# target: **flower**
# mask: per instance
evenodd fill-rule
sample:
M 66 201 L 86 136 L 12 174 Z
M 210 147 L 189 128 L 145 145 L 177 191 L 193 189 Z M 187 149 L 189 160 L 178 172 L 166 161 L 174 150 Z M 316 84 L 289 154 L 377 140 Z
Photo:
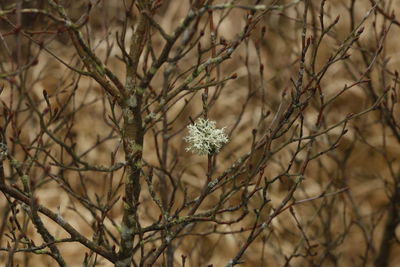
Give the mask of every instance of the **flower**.
M 201 155 L 210 155 L 219 152 L 222 146 L 229 141 L 224 131 L 225 128 L 217 129 L 215 121 L 211 121 L 207 119 L 199 118 L 195 123 L 187 126 L 189 133 L 184 139 L 189 145 L 186 149 L 186 151 L 190 151 L 196 154 Z

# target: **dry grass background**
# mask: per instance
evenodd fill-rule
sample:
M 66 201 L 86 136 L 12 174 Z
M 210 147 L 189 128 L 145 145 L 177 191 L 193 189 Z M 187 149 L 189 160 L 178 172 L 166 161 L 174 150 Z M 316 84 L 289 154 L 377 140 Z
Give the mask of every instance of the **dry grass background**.
M 376 254 L 370 253 L 364 263 L 362 257 L 367 245 L 366 236 L 377 251 L 379 246 L 387 213 L 385 213 L 388 202 L 387 183 L 391 183 L 390 171 L 380 150 L 385 150 L 385 156 L 393 160 L 393 166 L 399 170 L 400 144 L 383 123 L 378 111 L 373 111 L 349 123 L 348 132 L 341 140 L 337 149 L 310 163 L 306 172 L 306 178 L 295 196 L 299 199 L 317 196 L 329 186 L 340 188 L 345 184 L 351 189 L 347 192 L 296 206 L 296 211 L 312 244 L 318 245 L 315 249 L 316 255 L 308 258 L 298 257 L 291 261 L 292 266 L 371 266 Z M 302 3 L 280 11 L 276 10 L 265 17 L 247 41 L 240 46 L 231 59 L 220 66 L 221 77 L 237 73 L 238 79 L 227 82 L 209 115 L 221 127 L 232 128 L 250 92 L 251 97 L 240 122 L 229 143 L 219 155 L 216 173 L 220 173 L 251 146 L 252 129 L 258 126 L 261 108 L 259 87 L 262 79 L 266 92 L 266 106 L 274 115 L 281 100 L 282 91 L 292 86 L 289 78 L 296 77 L 300 50 Z M 60 105 L 76 89 L 73 104 L 82 108 L 74 115 L 73 136 L 77 151 L 85 151 L 100 139 L 109 135 L 110 129 L 103 118 L 111 111 L 104 94 L 97 84 L 87 78 L 82 78 L 73 86 L 66 86 L 72 74 L 49 54 L 41 53 L 37 64 L 29 74 L 31 81 L 38 79 L 27 91 L 37 102 L 39 109 L 44 109 L 46 105 L 42 96 L 43 89 L 47 90 L 54 106 Z M 187 255 L 187 266 L 223 266 L 235 253 L 246 238 L 248 231 L 232 234 L 203 236 L 202 234 L 213 229 L 210 223 L 194 225 L 175 253 L 176 265 L 180 266 L 182 254 Z M 284 266 L 286 256 L 293 254 L 304 242 L 290 213 L 286 211 L 274 220 L 270 230 L 254 242 L 244 255 L 242 266 Z M 171 160 L 177 160 L 176 173 L 181 173 L 180 184 L 188 187 L 190 196 L 195 196 L 203 186 L 206 169 L 206 159 L 186 152 L 183 138 L 189 114 L 193 116 L 201 112 L 201 96 L 197 94 L 170 131 L 178 133 L 170 140 Z M 41 203 L 54 211 L 58 209 L 62 216 L 87 237 L 92 237 L 92 215 L 53 180 L 47 182 L 35 191 Z M 119 1 L 102 1 L 91 17 L 91 37 L 96 53 L 105 57 L 107 49 L 106 34 L 119 24 Z M 316 66 L 321 68 L 340 42 L 348 36 L 350 22 L 346 9 L 350 0 L 331 1 L 326 2 L 327 24 L 341 14 L 339 22 L 321 46 Z M 347 114 L 360 112 L 372 104 L 361 84 L 352 88 L 340 96 L 325 114 L 327 125 L 343 120 Z M 340 63 L 332 67 L 320 83 L 328 98 L 356 80 L 352 76 L 358 66 L 365 69 L 358 49 L 351 49 L 351 66 Z M 104 197 L 110 184 L 109 177 L 87 171 L 81 177 L 75 172 L 64 171 L 63 175 L 77 194 L 84 193 L 80 179 L 86 180 L 88 196 L 92 199 Z M 189 1 L 165 1 L 155 18 L 167 32 L 172 32 L 189 8 Z M 386 39 L 384 51 L 387 69 L 393 71 L 398 69 L 400 27 L 392 25 Z M 121 142 L 114 136 L 84 157 L 87 161 L 102 165 L 110 165 L 110 152 L 119 148 Z M 220 35 L 229 40 L 237 34 L 237 29 L 244 26 L 244 11 L 234 9 L 220 27 Z M 46 45 L 69 63 L 78 59 L 67 37 L 62 34 Z M 291 156 L 291 150 L 285 149 L 275 155 L 265 170 L 264 176 L 272 178 L 284 171 Z M 69 266 L 80 266 L 87 248 L 75 243 L 67 243 L 59 246 Z M 376 49 L 376 40 L 372 26 L 374 19 L 381 26 L 382 18 L 378 13 L 370 16 L 364 24 L 365 28 L 359 43 L 362 47 Z M 157 220 L 160 213 L 143 188 L 140 211 L 145 225 Z M 273 206 L 279 203 L 293 181 L 288 177 L 282 177 L 279 182 L 273 184 L 268 192 Z M 54 266 L 54 261 L 47 256 L 19 254 L 15 263 L 28 266 Z M 40 129 L 38 122 L 28 114 L 20 113 L 20 121 L 27 117 L 20 140 L 32 140 Z M 119 53 L 116 45 L 110 52 L 107 64 L 123 81 L 125 71 L 123 65 L 116 57 Z M 150 131 L 145 140 L 144 161 L 157 165 L 154 139 Z M 360 21 L 372 6 L 369 0 L 356 1 L 355 18 Z M 319 111 L 309 106 L 304 113 L 304 124 L 311 130 Z M 217 229 L 221 231 L 236 231 L 251 226 L 251 216 L 239 223 Z M 322 149 L 341 133 L 339 129 L 318 140 L 315 147 Z M 400 266 L 400 251 L 397 243 L 390 255 L 390 266 Z M 50 221 L 42 218 L 57 238 L 69 236 Z M 372 84 L 380 87 L 382 74 L 377 67 L 371 71 Z M 120 203 L 110 213 L 117 223 L 122 219 L 122 209 Z M 162 71 L 151 82 L 155 91 L 162 87 Z M 6 102 L 17 95 L 8 90 L 7 85 L 0 98 Z M 178 66 L 178 70 L 185 70 L 192 60 L 189 55 Z M 203 207 L 211 206 L 219 199 L 216 191 Z M 400 2 L 389 1 L 396 14 L 400 12 Z M 116 187 L 122 173 L 116 171 L 112 184 Z M 71 12 L 79 14 L 82 7 L 77 2 Z M 265 68 L 263 79 L 259 74 L 260 59 Z M 171 114 L 179 111 L 184 102 L 180 100 Z M 6 200 L 0 197 L 1 209 L 6 211 Z M 267 30 L 262 41 L 259 37 L 263 25 Z M 7 237 L 1 236 L 1 247 L 6 247 Z M 260 196 L 253 199 L 250 205 L 258 206 Z M 6 253 L 0 253 L 0 262 L 6 263 Z M 279 147 L 285 140 L 280 138 L 272 147 Z M 159 37 L 153 36 L 154 46 L 161 42 Z M 98 266 L 111 266 L 105 259 Z M 271 121 L 272 114 L 264 123 L 266 128 Z M 33 225 L 28 225 L 29 232 L 34 236 Z M 124 155 L 120 150 L 116 156 L 122 160 Z M 312 5 L 319 6 L 320 1 L 312 0 Z M 52 167 L 51 172 L 58 173 L 57 167 Z M 232 198 L 232 202 L 241 200 L 238 196 Z M 34 240 L 39 244 L 41 239 L 37 235 Z M 54 155 L 58 156 L 63 152 L 55 150 Z M 23 160 L 22 151 L 16 158 Z M 288 0 L 279 4 L 296 3 Z M 178 196 L 175 205 L 182 201 Z M 329 244 L 333 250 L 326 250 Z M 38 169 L 37 178 L 42 174 Z M 256 45 L 260 54 L 258 58 Z

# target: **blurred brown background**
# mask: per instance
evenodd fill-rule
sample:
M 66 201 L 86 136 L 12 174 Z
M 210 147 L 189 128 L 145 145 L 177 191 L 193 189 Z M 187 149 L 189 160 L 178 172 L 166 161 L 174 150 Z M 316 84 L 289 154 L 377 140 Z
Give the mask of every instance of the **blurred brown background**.
M 399 159 L 400 153 L 400 142 L 393 133 L 378 109 L 350 121 L 347 126 L 348 132 L 340 141 L 337 148 L 310 162 L 305 179 L 295 196 L 297 200 L 319 196 L 325 190 L 332 192 L 348 186 L 348 191 L 329 197 L 324 197 L 296 206 L 295 211 L 313 248 L 311 254 L 304 258 L 306 244 L 290 212 L 286 211 L 273 220 L 271 229 L 257 239 L 244 254 L 242 266 L 285 266 L 288 257 L 295 255 L 287 266 L 372 266 L 380 250 L 381 242 L 390 211 L 390 197 L 395 189 L 395 179 L 400 179 Z M 277 8 L 262 19 L 246 42 L 242 43 L 231 59 L 220 66 L 221 77 L 237 73 L 238 78 L 227 83 L 208 114 L 220 127 L 235 128 L 228 144 L 219 155 L 216 173 L 220 173 L 251 146 L 253 128 L 265 129 L 277 111 L 283 91 L 292 88 L 291 78 L 296 80 L 301 49 L 302 14 L 304 7 L 301 1 L 276 1 Z M 342 120 L 350 113 L 359 113 L 373 104 L 368 85 L 380 96 L 392 84 L 398 64 L 400 26 L 392 23 L 383 14 L 400 13 L 399 1 L 380 1 L 381 13 L 376 9 L 362 22 L 365 29 L 359 40 L 349 51 L 349 59 L 332 66 L 321 81 L 320 86 L 328 99 L 348 85 L 354 84 L 367 68 L 362 51 L 374 53 L 380 45 L 380 29 L 390 27 L 374 66 L 364 77 L 370 84 L 360 83 L 342 94 L 324 111 L 326 128 Z M 84 76 L 70 85 L 71 72 L 50 54 L 41 51 L 36 65 L 26 75 L 29 86 L 24 93 L 31 95 L 41 110 L 46 107 L 42 91 L 47 90 L 53 107 L 60 106 L 75 91 L 73 104 L 80 110 L 74 116 L 72 128 L 69 132 L 70 144 L 75 143 L 76 151 L 84 152 L 109 134 L 110 128 L 105 117 L 111 113 L 103 90 L 91 79 Z M 187 255 L 187 266 L 224 266 L 246 240 L 248 232 L 240 230 L 252 226 L 251 216 L 237 224 L 220 226 L 218 230 L 233 233 L 204 235 L 214 229 L 211 223 L 193 225 L 188 236 L 176 243 L 175 264 L 181 267 L 181 255 Z M 120 1 L 95 1 L 86 35 L 90 38 L 94 51 L 105 61 L 107 66 L 123 81 L 125 72 L 115 40 L 115 32 L 121 27 L 123 10 Z M 325 24 L 329 25 L 340 14 L 340 20 L 320 45 L 315 65 L 316 70 L 322 68 L 344 40 L 351 34 L 352 26 L 360 23 L 372 8 L 374 1 L 328 0 L 325 4 Z M 177 134 L 170 139 L 170 158 L 177 161 L 175 172 L 181 173 L 180 182 L 188 187 L 189 196 L 195 196 L 203 186 L 207 160 L 185 151 L 186 143 L 182 140 L 189 115 L 201 113 L 201 96 L 196 94 L 182 117 L 178 117 L 171 130 Z M 87 237 L 91 237 L 94 221 L 89 211 L 82 206 L 55 181 L 50 179 L 35 191 L 40 203 L 56 211 Z M 82 174 L 67 170 L 62 173 L 77 194 L 83 194 L 86 190 L 90 199 L 105 196 L 110 185 L 105 175 L 89 172 Z M 0 23 L 3 38 L 1 50 L 10 50 L 12 58 L 1 52 L 2 71 L 29 55 L 36 47 L 20 35 L 7 34 L 13 29 L 4 21 Z M 162 5 L 153 18 L 170 34 L 189 10 L 190 1 L 161 1 Z M 60 31 L 44 38 L 46 47 L 68 63 L 78 60 L 67 34 Z M 86 161 L 100 165 L 110 165 L 110 153 L 118 149 L 120 142 L 117 136 L 112 136 L 83 157 Z M 218 38 L 233 39 L 243 25 L 248 11 L 234 8 L 220 26 Z M 282 173 L 289 163 L 297 144 L 291 144 L 275 154 L 263 174 L 271 179 Z M 70 266 L 81 266 L 87 249 L 77 243 L 65 243 L 58 246 Z M 32 141 L 40 129 L 39 121 L 27 113 L 19 113 L 22 129 L 20 140 Z M 293 182 L 289 176 L 282 176 L 268 191 L 272 206 L 279 204 Z M 47 256 L 21 253 L 16 256 L 15 264 L 22 266 L 54 266 L 55 262 Z M 150 224 L 158 219 L 158 210 L 147 193 L 143 193 L 141 203 L 142 225 Z M 157 165 L 156 146 L 150 130 L 145 140 L 144 161 Z M 397 225 L 389 256 L 389 266 L 400 266 L 399 244 L 400 229 Z M 316 141 L 313 148 L 316 152 L 327 148 L 340 134 L 341 126 Z M 44 29 L 41 16 L 24 16 L 22 20 L 23 27 L 32 30 Z M 86 5 L 86 1 L 76 1 L 67 4 L 68 15 L 74 20 L 79 18 Z M 310 8 L 316 11 L 309 14 L 309 36 L 314 35 L 312 24 L 317 22 L 321 1 L 311 0 Z M 9 81 L 4 80 L 1 100 L 7 103 L 14 98 L 14 105 L 20 96 L 10 90 Z M 319 111 L 311 107 L 304 110 L 304 123 L 311 131 Z M 69 236 L 44 216 L 45 223 L 57 238 Z M 261 97 L 265 97 L 265 108 L 272 114 L 260 127 Z M 122 204 L 118 203 L 110 213 L 116 223 L 122 219 Z M 163 75 L 161 70 L 150 85 L 157 93 L 162 86 Z M 26 7 L 47 8 L 46 1 L 20 1 Z M 194 63 L 189 55 L 180 62 L 177 71 L 183 71 Z M 157 54 L 162 45 L 162 38 L 156 34 L 151 38 Z M 12 229 L 5 215 L 1 224 L 4 234 Z M 27 225 L 27 230 L 40 245 L 41 240 L 31 225 Z M 255 196 L 250 202 L 249 210 L 257 207 L 262 196 Z M 2 194 L 0 201 L 2 213 L 6 215 L 7 201 Z M 216 192 L 204 205 L 212 206 L 219 196 Z M 14 157 L 23 162 L 24 154 L 16 148 Z M 178 112 L 185 101 L 180 100 L 170 112 Z M 122 172 L 118 170 L 113 181 L 114 186 L 119 183 Z M 209 33 L 205 26 L 205 36 L 202 46 L 207 47 Z M 5 9 L 15 1 L 2 1 L 0 8 Z M 399 120 L 399 105 L 394 105 L 393 115 Z M 0 262 L 7 263 L 7 254 L 0 251 Z M 273 144 L 275 149 L 285 143 L 284 137 Z M 2 248 L 7 246 L 7 235 L 0 238 Z M 105 260 L 100 259 L 97 266 L 112 266 Z M 387 102 L 398 102 L 399 96 L 394 94 Z M 234 1 L 244 5 L 252 5 L 253 1 Z M 260 64 L 264 65 L 264 75 L 260 77 Z M 123 152 L 116 153 L 118 160 L 123 160 Z M 239 195 L 231 198 L 232 203 L 241 199 Z M 240 113 L 243 120 L 234 125 Z M 64 151 L 53 151 L 58 158 Z M 272 1 L 258 1 L 268 6 Z M 265 30 L 265 37 L 260 37 L 263 26 Z M 52 167 L 51 172 L 58 173 L 57 167 Z M 59 30 L 50 26 L 48 32 Z M 182 198 L 181 194 L 176 200 L 178 205 Z M 355 21 L 350 20 L 353 11 Z M 38 170 L 37 177 L 44 174 Z M 81 185 L 84 178 L 86 188 Z M 63 112 L 68 113 L 69 105 Z M 265 94 L 260 94 L 262 86 Z

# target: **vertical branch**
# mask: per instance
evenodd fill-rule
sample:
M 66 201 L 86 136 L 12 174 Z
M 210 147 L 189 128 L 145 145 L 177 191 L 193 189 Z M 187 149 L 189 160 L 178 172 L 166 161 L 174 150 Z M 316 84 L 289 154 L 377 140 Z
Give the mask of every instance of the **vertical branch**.
M 393 245 L 391 245 L 395 243 L 395 236 L 396 236 L 395 232 L 400 220 L 400 210 L 399 206 L 400 200 L 400 188 L 398 182 L 395 186 L 393 194 L 390 201 L 388 216 L 384 229 L 383 237 L 380 246 L 379 252 L 377 257 L 375 260 L 375 266 L 380 267 L 389 266 L 390 262 L 390 255 Z
M 168 169 L 168 155 L 169 141 L 170 139 L 168 135 L 168 113 L 166 105 L 162 105 L 162 144 L 161 161 L 160 163 L 162 171 L 160 175 L 160 191 L 162 206 L 164 210 L 163 218 L 165 221 L 169 214 L 169 206 L 168 200 L 169 192 L 167 184 L 167 177 L 166 172 Z M 168 93 L 170 76 L 172 73 L 172 67 L 165 69 L 164 76 L 164 83 L 162 91 L 164 102 Z M 167 257 L 166 264 L 167 267 L 172 267 L 174 262 L 174 253 L 175 249 L 172 244 L 169 244 L 166 250 Z M 163 238 L 167 238 L 167 233 L 163 233 Z
M 148 7 L 145 1 L 138 1 L 138 7 L 140 12 L 138 22 L 134 33 L 131 39 L 130 52 L 126 64 L 126 80 L 125 91 L 126 99 L 122 100 L 123 122 L 123 131 L 122 135 L 127 166 L 127 171 L 125 183 L 125 192 L 123 218 L 121 230 L 121 246 L 119 255 L 119 259 L 116 263 L 116 266 L 131 266 L 132 256 L 134 244 L 134 235 L 140 228 L 137 211 L 139 203 L 140 190 L 141 190 L 140 184 L 141 162 L 142 158 L 144 130 L 142 125 L 141 108 L 143 93 L 143 89 L 138 87 L 136 73 L 141 54 L 144 48 L 149 27 L 148 19 L 143 13 Z

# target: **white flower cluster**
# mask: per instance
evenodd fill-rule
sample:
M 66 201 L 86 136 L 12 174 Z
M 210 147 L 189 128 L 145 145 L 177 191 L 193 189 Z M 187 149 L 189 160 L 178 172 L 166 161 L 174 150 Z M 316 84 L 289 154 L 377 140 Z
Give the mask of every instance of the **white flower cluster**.
M 186 148 L 186 150 L 201 155 L 210 155 L 219 152 L 221 148 L 224 144 L 228 142 L 228 139 L 224 131 L 224 128 L 220 129 L 216 128 L 216 121 L 210 121 L 206 119 L 200 118 L 193 124 L 188 125 L 189 133 L 184 139 L 185 141 L 189 143 L 189 147 Z

